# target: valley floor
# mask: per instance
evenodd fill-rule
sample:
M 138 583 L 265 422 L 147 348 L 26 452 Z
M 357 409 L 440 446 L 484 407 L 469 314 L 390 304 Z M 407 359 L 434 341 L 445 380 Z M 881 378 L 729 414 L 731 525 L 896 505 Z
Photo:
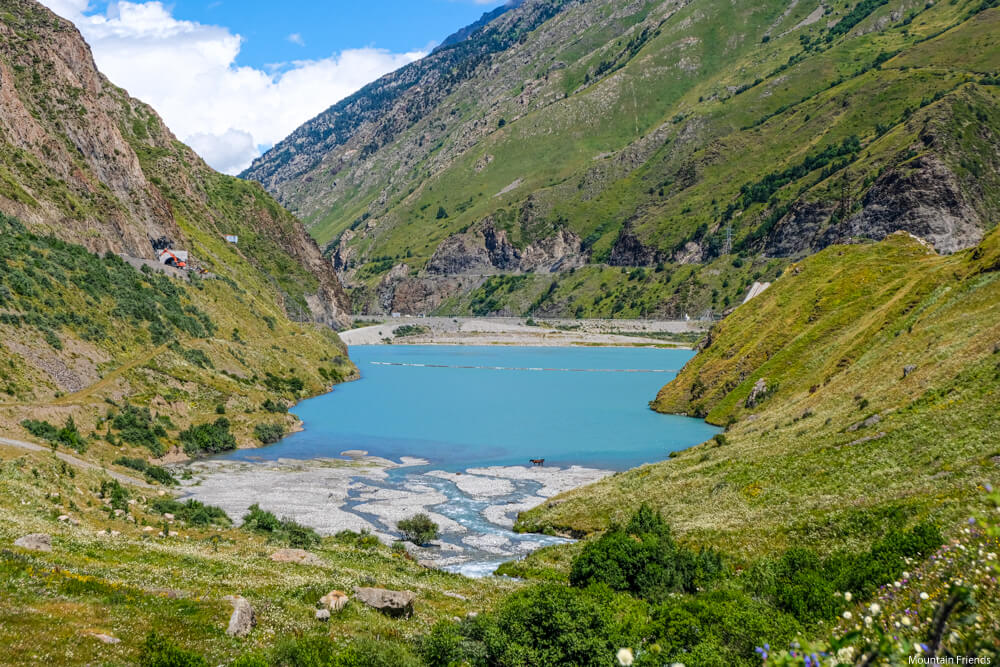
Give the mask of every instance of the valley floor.
M 354 329 L 340 333 L 341 338 L 347 345 L 404 344 L 557 346 L 591 345 L 632 347 L 661 346 L 682 349 L 691 347 L 712 322 L 674 320 L 540 319 L 505 317 L 423 317 L 403 316 L 376 320 L 369 317 L 357 318 Z

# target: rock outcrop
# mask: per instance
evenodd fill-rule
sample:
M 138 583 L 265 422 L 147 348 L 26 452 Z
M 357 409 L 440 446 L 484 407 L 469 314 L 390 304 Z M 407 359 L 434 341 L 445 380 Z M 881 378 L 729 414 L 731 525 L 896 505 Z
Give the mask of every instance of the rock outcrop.
M 366 605 L 393 617 L 408 618 L 414 613 L 413 605 L 416 595 L 410 591 L 394 591 L 380 588 L 360 587 L 355 587 L 354 592 L 357 599 Z
M 320 598 L 319 604 L 326 608 L 332 612 L 339 612 L 345 607 L 349 600 L 349 596 L 345 592 L 337 590 L 332 590 L 327 594 Z
M 518 248 L 510 241 L 506 230 L 498 229 L 492 219 L 487 219 L 467 232 L 450 236 L 439 245 L 427 265 L 427 273 L 435 275 L 491 274 L 495 273 L 528 272 L 546 273 L 582 265 L 587 261 L 580 237 L 567 229 L 560 228 L 550 235 Z
M 13 545 L 15 546 L 30 550 L 48 552 L 52 551 L 52 539 L 50 535 L 42 533 L 29 534 L 15 540 Z

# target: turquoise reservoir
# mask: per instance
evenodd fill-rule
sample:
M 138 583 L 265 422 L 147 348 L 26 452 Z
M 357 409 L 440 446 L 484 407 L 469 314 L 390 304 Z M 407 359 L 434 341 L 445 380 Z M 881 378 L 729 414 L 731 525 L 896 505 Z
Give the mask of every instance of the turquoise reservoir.
M 691 351 L 643 348 L 383 345 L 351 347 L 350 355 L 363 374 L 360 380 L 337 386 L 333 392 L 299 403 L 293 410 L 304 422 L 304 429 L 267 448 L 235 451 L 225 459 L 256 459 L 336 457 L 344 450 L 357 449 L 397 461 L 402 456 L 425 457 L 435 469 L 456 470 L 489 465 L 528 465 L 528 459 L 544 458 L 547 466 L 577 465 L 618 470 L 665 459 L 669 453 L 703 442 L 719 431 L 701 420 L 654 413 L 647 404 L 693 355 Z

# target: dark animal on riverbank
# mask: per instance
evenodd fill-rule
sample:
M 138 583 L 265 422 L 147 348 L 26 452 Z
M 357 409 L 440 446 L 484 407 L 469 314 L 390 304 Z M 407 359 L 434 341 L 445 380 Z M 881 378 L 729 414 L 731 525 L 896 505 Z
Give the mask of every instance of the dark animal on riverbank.
M 544 458 L 542 459 L 529 459 L 530 463 L 536 466 L 543 466 L 544 464 L 545 459 Z

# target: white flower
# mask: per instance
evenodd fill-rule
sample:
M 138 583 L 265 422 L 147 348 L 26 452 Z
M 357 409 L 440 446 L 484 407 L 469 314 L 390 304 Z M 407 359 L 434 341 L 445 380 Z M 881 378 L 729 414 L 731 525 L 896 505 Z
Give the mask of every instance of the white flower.
M 881 609 L 880 605 L 877 603 L 872 603 L 869 608 L 872 615 L 876 616 L 880 613 Z
M 844 611 L 842 615 L 844 619 L 848 619 L 848 620 L 852 618 L 852 613 L 849 611 Z
M 901 620 L 902 625 L 909 627 L 912 623 L 911 619 L 907 616 L 903 616 Z
M 865 616 L 863 620 L 864 620 L 864 625 L 869 626 L 872 624 L 873 620 L 871 616 Z
M 910 576 L 909 572 L 905 571 L 902 574 L 902 575 L 904 579 L 908 579 Z
M 852 600 L 852 596 L 851 592 L 845 592 L 844 595 L 844 599 L 849 602 Z
M 634 661 L 634 656 L 630 648 L 621 648 L 616 655 L 619 664 L 623 667 L 628 667 L 632 665 Z
M 919 596 L 921 600 L 927 600 L 929 599 L 929 595 L 925 592 L 921 592 Z

